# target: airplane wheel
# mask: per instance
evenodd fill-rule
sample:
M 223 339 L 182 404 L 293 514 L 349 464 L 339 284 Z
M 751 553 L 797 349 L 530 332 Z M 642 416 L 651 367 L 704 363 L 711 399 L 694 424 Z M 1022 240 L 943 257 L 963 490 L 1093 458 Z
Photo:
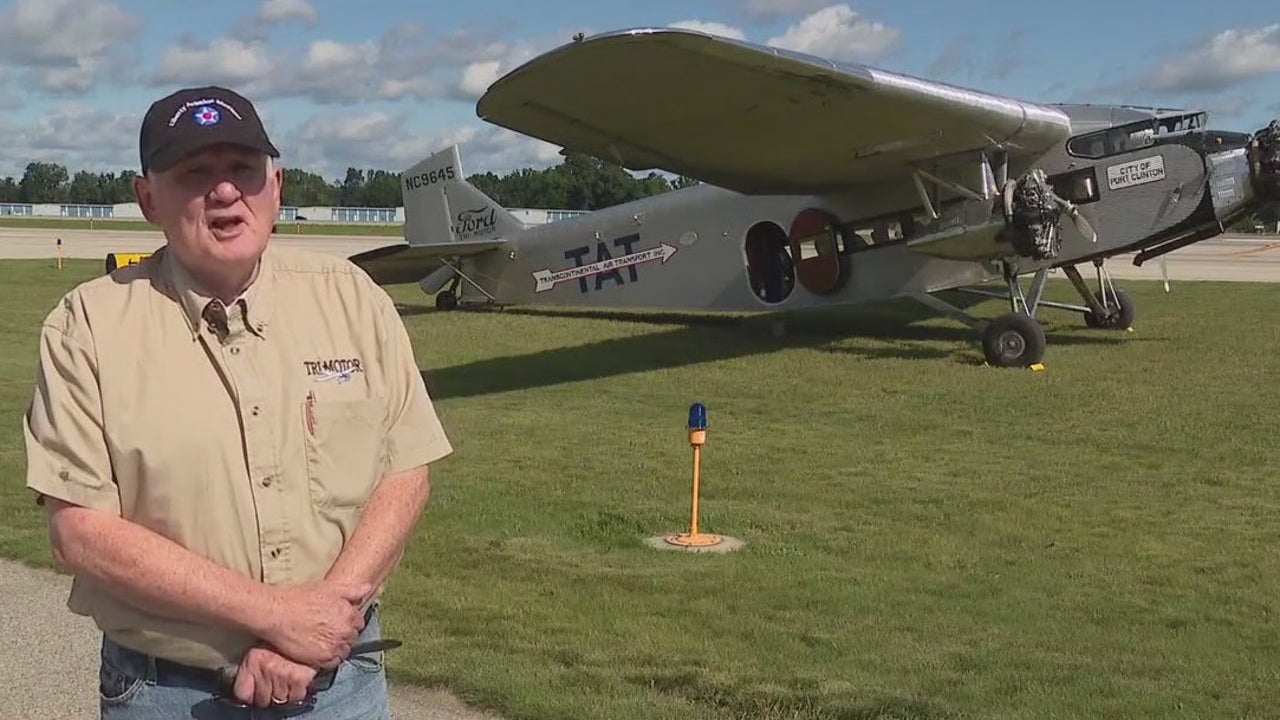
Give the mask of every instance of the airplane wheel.
M 1135 315 L 1135 307 L 1132 301 L 1124 291 L 1114 290 L 1115 298 L 1109 296 L 1104 300 L 1102 293 L 1095 293 L 1095 298 L 1111 313 L 1106 318 L 1100 318 L 1092 311 L 1085 313 L 1086 325 L 1091 328 L 1112 329 L 1126 329 L 1132 326 Z M 1118 300 L 1118 308 L 1115 306 Z
M 437 294 L 435 300 L 437 310 L 448 311 L 456 309 L 458 302 L 457 296 L 453 292 L 444 291 Z
M 982 341 L 984 353 L 988 364 L 999 367 L 1027 367 L 1042 361 L 1045 352 L 1047 341 L 1043 328 L 1036 320 L 1022 313 L 1009 313 L 992 320 L 982 332 Z

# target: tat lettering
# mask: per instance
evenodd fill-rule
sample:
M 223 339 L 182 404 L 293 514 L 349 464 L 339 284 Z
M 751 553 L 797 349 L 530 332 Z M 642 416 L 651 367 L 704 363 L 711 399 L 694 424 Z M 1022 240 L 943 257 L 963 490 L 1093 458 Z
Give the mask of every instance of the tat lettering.
M 634 248 L 640 241 L 640 234 L 630 234 L 614 239 L 610 242 L 599 241 L 594 244 L 571 248 L 564 251 L 564 258 L 573 262 L 572 266 L 559 269 L 541 269 L 532 273 L 535 283 L 534 292 L 546 292 L 561 283 L 577 280 L 579 291 L 584 294 L 592 290 L 599 291 L 609 283 L 609 287 L 619 287 L 640 281 L 639 266 L 645 263 L 657 261 L 664 265 L 679 249 L 667 242 L 641 251 Z
M 620 270 L 615 263 L 611 262 L 615 259 L 606 242 L 600 241 L 595 245 L 595 261 L 592 265 L 599 269 L 594 275 L 594 290 L 601 290 L 605 282 L 612 281 L 616 287 L 626 284 Z M 612 244 L 615 248 L 622 248 L 622 256 L 630 256 L 633 252 L 633 245 L 639 241 L 639 234 L 633 234 L 613 239 Z M 574 260 L 576 267 L 585 267 L 584 257 L 590 254 L 592 247 L 588 245 L 565 251 L 565 258 Z M 638 270 L 636 264 L 625 265 L 629 281 L 633 283 L 639 280 Z M 579 288 L 581 293 L 589 292 L 587 277 L 578 277 Z

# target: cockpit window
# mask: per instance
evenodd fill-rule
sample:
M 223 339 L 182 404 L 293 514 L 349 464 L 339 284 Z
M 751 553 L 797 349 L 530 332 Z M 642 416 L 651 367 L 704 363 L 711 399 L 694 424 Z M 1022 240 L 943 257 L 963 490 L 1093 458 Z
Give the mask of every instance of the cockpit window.
M 1095 159 L 1129 152 L 1153 145 L 1159 136 L 1185 132 L 1203 127 L 1205 123 L 1206 113 L 1201 112 L 1133 123 L 1072 138 L 1067 142 L 1067 149 L 1070 154 L 1081 157 Z

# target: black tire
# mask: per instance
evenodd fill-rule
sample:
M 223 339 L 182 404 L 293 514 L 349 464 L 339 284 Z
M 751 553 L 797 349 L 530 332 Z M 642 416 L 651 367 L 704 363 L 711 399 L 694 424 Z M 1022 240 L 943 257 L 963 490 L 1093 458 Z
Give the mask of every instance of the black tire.
M 450 311 L 456 309 L 458 302 L 457 296 L 453 293 L 448 291 L 442 291 L 436 295 L 435 301 L 437 310 L 446 311 Z
M 998 367 L 1028 367 L 1042 361 L 1046 348 L 1047 340 L 1042 326 L 1033 317 L 1020 313 L 1008 313 L 993 320 L 983 329 L 981 337 L 985 358 L 990 365 Z
M 1115 290 L 1113 298 L 1109 293 L 1105 300 L 1102 293 L 1095 293 L 1094 298 L 1110 312 L 1106 317 L 1099 317 L 1092 311 L 1086 312 L 1085 317 L 1086 325 L 1091 328 L 1124 330 L 1131 327 L 1135 316 L 1135 307 L 1133 302 L 1125 292 L 1120 290 Z

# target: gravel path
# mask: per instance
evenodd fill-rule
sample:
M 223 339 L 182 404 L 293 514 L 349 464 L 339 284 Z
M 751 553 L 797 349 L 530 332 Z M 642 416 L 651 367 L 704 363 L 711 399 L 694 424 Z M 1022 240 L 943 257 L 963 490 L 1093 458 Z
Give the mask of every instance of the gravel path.
M 50 571 L 37 570 L 9 561 L 0 561 L 0 636 L 5 639 L 0 645 L 0 718 L 18 720 L 85 720 L 98 717 L 96 685 L 99 636 L 91 620 L 73 614 L 65 607 L 70 578 Z M 473 710 L 447 692 L 395 685 L 390 689 L 393 720 L 500 720 L 497 716 Z

